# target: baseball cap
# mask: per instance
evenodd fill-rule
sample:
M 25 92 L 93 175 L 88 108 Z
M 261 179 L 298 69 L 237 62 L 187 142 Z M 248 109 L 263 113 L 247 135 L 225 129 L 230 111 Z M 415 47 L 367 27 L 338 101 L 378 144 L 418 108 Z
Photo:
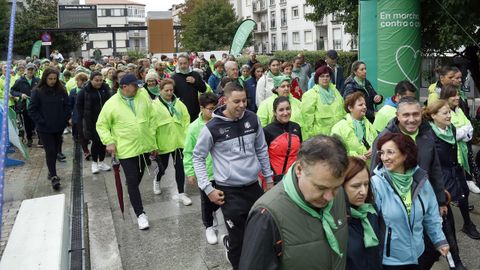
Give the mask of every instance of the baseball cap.
M 35 69 L 36 68 L 34 64 L 32 63 L 28 63 L 25 68 L 28 70 L 29 69 Z
M 142 82 L 136 78 L 137 77 L 133 74 L 129 73 L 125 75 L 124 74 L 124 78 L 123 76 L 120 82 L 120 85 L 127 85 L 132 84 L 136 85 L 140 87 L 142 86 Z
M 338 57 L 338 55 L 336 51 L 334 50 L 329 50 L 326 52 L 326 56 L 331 59 L 337 59 Z

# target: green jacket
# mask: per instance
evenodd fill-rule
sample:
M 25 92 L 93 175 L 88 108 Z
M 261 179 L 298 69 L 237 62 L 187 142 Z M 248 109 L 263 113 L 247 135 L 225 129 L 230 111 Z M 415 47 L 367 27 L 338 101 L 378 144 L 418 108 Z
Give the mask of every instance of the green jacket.
M 256 201 L 251 211 L 258 208 L 266 208 L 271 215 L 279 232 L 282 242 L 282 255 L 280 259 L 280 269 L 308 269 L 343 270 L 346 266 L 347 254 L 348 226 L 346 214 L 346 204 L 345 193 L 341 187 L 334 199 L 334 203 L 330 211 L 338 228 L 332 230 L 339 244 L 340 250 L 344 255 L 340 258 L 330 247 L 324 233 L 322 224 L 320 220 L 313 217 L 294 203 L 287 194 L 284 189 L 283 184 L 278 184 Z M 293 165 L 284 177 L 295 177 L 293 171 Z M 298 180 L 294 179 L 295 185 L 298 191 Z
M 278 96 L 277 94 L 273 94 L 273 95 L 264 100 L 260 105 L 257 111 L 257 115 L 260 120 L 262 127 L 264 127 L 273 122 L 274 118 L 273 109 L 273 102 Z M 302 127 L 303 121 L 301 110 L 301 101 L 295 98 L 290 94 L 289 98 L 291 105 L 292 112 L 291 115 L 291 121 L 295 122 Z
M 320 134 L 327 135 L 331 134 L 331 128 L 345 116 L 344 101 L 340 94 L 332 83 L 330 87 L 335 88 L 335 99 L 331 105 L 322 103 L 319 92 L 321 87 L 318 84 L 303 94 L 302 101 L 301 113 L 303 117 L 303 123 L 302 130 L 305 130 L 305 134 L 304 141 L 313 136 Z
M 190 120 L 189 114 L 186 106 L 176 97 L 175 109 L 179 115 L 171 115 L 167 107 L 158 99 L 153 100 L 152 102 L 157 120 L 158 125 L 156 129 L 156 144 L 160 154 L 164 154 L 172 152 L 177 149 L 181 149 L 184 147 L 186 134 Z
M 70 93 L 70 92 L 73 88 L 77 87 L 76 81 L 74 76 L 71 77 L 73 78 L 70 78 L 68 82 L 66 82 L 65 86 L 68 93 Z
M 379 132 L 384 131 L 382 130 L 386 127 L 390 120 L 396 117 L 396 112 L 398 110 L 394 107 L 389 105 L 385 105 L 376 113 L 375 118 L 373 125 L 375 129 Z
M 357 137 L 354 130 L 353 120 L 350 114 L 347 114 L 343 119 L 332 127 L 331 135 L 338 135 L 342 140 L 347 150 L 349 156 L 357 156 L 364 155 L 372 146 L 374 141 L 377 136 L 377 132 L 371 123 L 364 116 L 363 120 L 362 120 L 365 126 L 365 133 L 364 137 L 369 146 L 368 150 L 365 146 Z
M 197 142 L 198 137 L 202 129 L 206 124 L 203 118 L 202 113 L 200 113 L 197 119 L 189 125 L 186 137 L 185 142 L 183 153 L 183 163 L 186 176 L 195 176 L 195 173 L 192 159 L 193 151 Z M 207 174 L 210 180 L 213 180 L 213 167 L 212 158 L 209 153 L 206 159 Z
M 115 94 L 106 102 L 101 111 L 96 124 L 97 132 L 101 140 L 104 145 L 112 144 L 116 144 L 116 155 L 118 159 L 125 159 L 137 156 L 144 153 L 150 152 L 156 149 L 155 136 L 156 127 L 158 126 L 157 117 L 154 113 L 154 109 L 152 103 L 147 96 L 138 93 L 134 98 L 134 102 L 135 114 L 119 93 Z
M 3 75 L 1 76 L 0 77 L 0 99 L 3 100 L 5 88 L 6 77 Z M 15 104 L 15 100 L 16 98 L 10 95 L 9 96 L 8 106 L 14 106 Z M 10 79 L 10 86 L 9 90 L 15 83 L 15 81 L 13 76 L 11 76 Z

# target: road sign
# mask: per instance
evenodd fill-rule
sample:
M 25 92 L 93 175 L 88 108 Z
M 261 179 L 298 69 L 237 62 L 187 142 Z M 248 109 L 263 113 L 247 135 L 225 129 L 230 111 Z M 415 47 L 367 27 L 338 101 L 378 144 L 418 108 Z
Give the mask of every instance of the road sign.
M 50 46 L 52 43 L 53 42 L 42 42 L 42 46 Z
M 43 42 L 51 42 L 52 40 L 51 35 L 48 33 L 43 33 L 41 36 L 42 43 Z

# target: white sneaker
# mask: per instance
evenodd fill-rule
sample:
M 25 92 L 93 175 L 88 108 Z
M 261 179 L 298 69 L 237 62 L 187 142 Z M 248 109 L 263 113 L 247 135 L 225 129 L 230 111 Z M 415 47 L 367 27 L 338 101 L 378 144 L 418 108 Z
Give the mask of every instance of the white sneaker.
M 92 162 L 91 168 L 92 172 L 92 174 L 96 174 L 99 173 L 100 170 L 97 162 Z
M 153 178 L 153 193 L 156 195 L 160 195 L 161 193 L 160 181 L 157 181 L 156 178 L 156 174 Z
M 102 171 L 110 171 L 111 169 L 111 167 L 104 162 L 102 161 L 100 162 L 98 162 L 98 169 Z
M 192 204 L 192 200 L 184 193 L 180 193 L 182 194 L 178 194 L 178 200 L 182 202 L 185 206 L 188 206 Z
M 149 224 L 147 215 L 144 213 L 142 213 L 137 219 L 139 229 L 142 230 L 148 229 L 149 228 Z
M 469 187 L 470 192 L 477 194 L 480 194 L 480 188 L 476 185 L 474 181 L 466 181 L 467 183 L 468 189 Z
M 220 236 L 220 240 L 223 244 L 225 248 L 225 257 L 228 262 L 231 263 L 229 258 L 228 255 L 229 251 L 229 247 L 228 234 L 224 234 Z
M 207 243 L 212 245 L 217 244 L 218 241 L 216 231 L 213 227 L 210 227 L 206 228 L 206 235 Z

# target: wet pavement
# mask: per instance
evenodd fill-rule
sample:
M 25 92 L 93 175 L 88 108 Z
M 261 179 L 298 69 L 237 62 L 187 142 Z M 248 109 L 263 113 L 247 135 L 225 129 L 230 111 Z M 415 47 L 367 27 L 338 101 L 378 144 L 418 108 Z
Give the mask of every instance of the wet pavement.
M 185 206 L 172 198 L 176 195 L 173 166 L 170 164 L 161 182 L 162 194 L 154 196 L 152 188 L 153 171 L 156 165 L 151 165 L 149 171 L 145 173 L 140 187 L 145 210 L 150 220 L 150 229 L 145 231 L 138 230 L 136 218 L 130 205 L 125 184 L 124 188 L 125 213 L 123 218 L 119 208 L 112 171 L 92 175 L 90 168 L 91 162 L 83 161 L 83 182 L 85 193 L 85 208 L 87 216 L 88 265 L 94 269 L 231 269 L 225 258 L 223 244 L 208 245 L 205 238 L 205 229 L 201 220 L 199 189 L 188 184 L 186 191 L 193 201 L 193 205 Z M 57 163 L 58 173 L 62 180 L 62 187 L 60 191 L 53 191 L 48 180 L 43 148 L 30 148 L 31 158 L 25 165 L 6 169 L 5 197 L 2 230 L 0 241 L 0 253 L 3 251 L 22 200 L 62 193 L 66 195 L 67 204 L 70 208 L 70 188 L 72 167 L 73 147 L 70 134 L 64 136 L 64 153 L 67 157 L 67 163 Z M 480 261 L 479 240 L 472 240 L 460 231 L 462 224 L 462 219 L 457 208 L 452 207 L 455 215 L 457 235 L 460 246 L 461 257 L 468 269 L 480 269 Z M 480 224 L 480 195 L 472 194 L 469 201 L 476 206 L 471 213 L 472 219 L 476 224 Z M 433 268 L 437 270 L 449 269 L 443 257 Z M 220 236 L 225 230 L 220 212 L 218 213 Z M 19 157 L 17 152 L 10 157 Z M 110 157 L 105 160 L 110 164 Z

